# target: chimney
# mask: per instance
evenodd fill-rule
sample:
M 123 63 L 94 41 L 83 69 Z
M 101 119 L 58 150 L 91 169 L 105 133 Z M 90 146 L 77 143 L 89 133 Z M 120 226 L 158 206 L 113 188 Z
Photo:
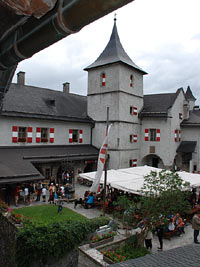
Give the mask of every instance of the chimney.
M 70 83 L 66 82 L 64 83 L 63 84 L 63 93 L 69 94 L 70 92 Z
M 25 72 L 20 71 L 20 72 L 17 73 L 17 84 L 21 85 L 25 85 Z

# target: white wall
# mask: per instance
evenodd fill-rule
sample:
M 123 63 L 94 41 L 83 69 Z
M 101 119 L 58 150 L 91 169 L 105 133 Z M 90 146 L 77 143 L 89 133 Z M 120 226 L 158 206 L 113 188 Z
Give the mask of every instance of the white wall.
M 91 125 L 87 123 L 80 123 L 60 121 L 45 120 L 37 119 L 20 118 L 6 117 L 0 117 L 0 146 L 19 146 L 42 145 L 76 145 L 80 143 L 69 143 L 69 129 L 74 129 L 83 130 L 83 142 L 79 145 L 84 144 L 90 144 L 91 129 Z M 32 136 L 32 143 L 12 143 L 12 126 L 32 127 L 33 131 Z M 54 128 L 54 143 L 46 142 L 48 143 L 36 143 L 36 127 L 47 128 Z

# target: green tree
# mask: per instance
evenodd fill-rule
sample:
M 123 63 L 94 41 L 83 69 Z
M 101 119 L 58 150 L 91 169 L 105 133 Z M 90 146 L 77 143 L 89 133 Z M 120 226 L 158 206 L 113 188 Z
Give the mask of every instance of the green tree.
M 138 247 L 143 245 L 146 234 L 150 230 L 160 222 L 165 223 L 169 215 L 179 213 L 182 215 L 188 210 L 190 209 L 190 204 L 188 200 L 190 184 L 182 180 L 177 173 L 167 170 L 163 170 L 158 173 L 153 171 L 148 175 L 144 176 L 144 183 L 142 188 L 140 192 L 141 195 L 140 200 L 140 204 L 139 215 L 134 222 L 135 227 L 139 221 L 143 222 L 140 234 L 138 236 Z M 133 209 L 136 208 L 136 203 L 132 202 Z M 133 213 L 130 215 L 133 216 Z M 129 209 L 130 211 L 130 204 Z

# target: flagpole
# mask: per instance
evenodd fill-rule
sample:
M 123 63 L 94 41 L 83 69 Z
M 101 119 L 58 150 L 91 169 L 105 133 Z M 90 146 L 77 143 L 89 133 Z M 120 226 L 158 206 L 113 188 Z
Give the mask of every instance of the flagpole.
M 105 208 L 106 202 L 106 194 L 107 178 L 107 164 L 108 160 L 107 151 L 105 157 L 104 172 L 104 193 L 103 198 L 104 202 L 103 209 L 103 216 L 105 216 L 105 210 L 106 206 Z M 109 118 L 109 107 L 107 107 L 107 120 L 106 129 L 106 133 L 108 134 Z

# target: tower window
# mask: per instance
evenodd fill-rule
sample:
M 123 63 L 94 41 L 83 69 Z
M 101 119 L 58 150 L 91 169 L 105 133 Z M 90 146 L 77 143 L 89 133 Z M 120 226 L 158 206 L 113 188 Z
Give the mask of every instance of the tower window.
M 150 129 L 150 141 L 156 141 L 156 129 Z
M 130 78 L 130 87 L 133 87 L 133 75 L 131 73 Z
M 107 74 L 103 73 L 101 75 L 101 84 L 102 88 L 104 86 L 106 86 L 106 75 Z

